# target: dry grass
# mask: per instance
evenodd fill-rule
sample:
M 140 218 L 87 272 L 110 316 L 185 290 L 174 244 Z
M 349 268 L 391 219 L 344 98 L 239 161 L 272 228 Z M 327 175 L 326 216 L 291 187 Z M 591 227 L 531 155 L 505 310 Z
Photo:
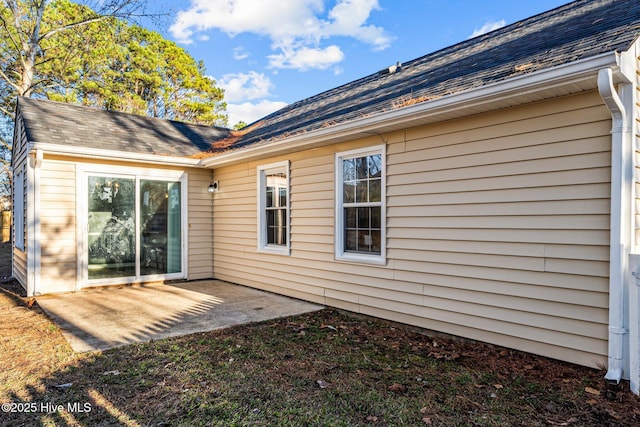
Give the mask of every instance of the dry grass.
M 536 426 L 562 425 L 575 426 L 636 425 L 640 422 L 640 400 L 628 391 L 628 383 L 610 387 L 602 380 L 603 372 L 491 346 L 428 337 L 392 323 L 332 310 L 299 316 L 87 354 L 73 354 L 60 332 L 37 307 L 25 308 L 20 299 L 0 291 L 0 324 L 2 328 L 0 354 L 0 401 L 23 411 L 0 413 L 0 425 L 15 426 L 48 425 L 213 426 L 339 426 L 472 425 L 505 426 L 517 425 Z

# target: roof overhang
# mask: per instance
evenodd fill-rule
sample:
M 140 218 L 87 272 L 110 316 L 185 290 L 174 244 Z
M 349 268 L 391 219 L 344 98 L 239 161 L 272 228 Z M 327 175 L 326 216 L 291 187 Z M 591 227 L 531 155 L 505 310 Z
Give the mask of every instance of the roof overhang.
M 606 67 L 612 68 L 615 76 L 619 81 L 628 81 L 635 72 L 629 74 L 635 59 L 617 52 L 611 52 L 605 54 L 545 69 L 484 86 L 432 100 L 383 112 L 332 126 L 290 136 L 274 141 L 256 144 L 203 159 L 201 165 L 211 168 L 229 165 L 303 150 L 394 131 L 458 118 L 556 97 L 597 89 L 597 75 L 599 70 Z
M 59 155 L 77 158 L 105 160 L 122 162 L 184 167 L 201 167 L 201 160 L 183 157 L 148 154 L 110 150 L 94 149 L 65 145 L 29 141 L 29 152 L 40 151 L 44 154 Z

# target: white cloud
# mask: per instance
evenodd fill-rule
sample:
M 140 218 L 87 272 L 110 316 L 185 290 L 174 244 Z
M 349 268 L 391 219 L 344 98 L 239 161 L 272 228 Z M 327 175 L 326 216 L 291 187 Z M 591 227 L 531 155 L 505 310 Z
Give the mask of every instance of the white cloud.
M 335 35 L 348 36 L 352 37 L 369 44 L 373 45 L 376 50 L 382 50 L 389 47 L 391 40 L 390 36 L 386 34 L 383 28 L 372 25 L 365 26 L 365 24 L 372 10 L 380 10 L 378 4 L 378 0 L 341 0 L 336 5 L 329 13 L 331 20 L 326 24 L 323 32 L 329 36 Z
M 242 121 L 249 124 L 283 107 L 288 104 L 284 102 L 276 101 L 262 100 L 261 102 L 255 103 L 246 102 L 238 104 L 227 104 L 227 112 L 229 117 L 228 124 L 232 127 L 239 122 Z
M 288 68 L 297 69 L 303 71 L 310 69 L 325 69 L 339 62 L 344 58 L 344 54 L 338 46 L 332 45 L 324 49 L 318 48 L 303 47 L 297 48 L 283 48 L 282 53 L 269 56 L 270 63 L 270 67 L 275 68 Z
M 249 54 L 245 51 L 244 47 L 237 47 L 233 49 L 233 58 L 237 60 L 241 60 L 245 59 L 249 57 Z
M 487 33 L 505 26 L 506 22 L 504 19 L 499 21 L 488 21 L 480 28 L 475 29 L 469 38 L 471 38 Z
M 261 73 L 251 71 L 248 73 L 226 74 L 217 80 L 218 85 L 225 90 L 225 101 L 232 103 L 236 102 L 240 102 L 268 97 L 274 85 L 268 77 Z
M 337 0 L 337 4 L 326 13 L 323 0 L 192 0 L 190 8 L 179 12 L 170 30 L 174 38 L 183 43 L 191 43 L 198 33 L 212 29 L 217 29 L 231 36 L 247 32 L 267 36 L 271 39 L 274 52 L 270 57 L 272 67 L 307 69 L 314 68 L 323 69 L 343 59 L 344 56 L 338 46 L 321 47 L 322 40 L 337 36 L 351 37 L 368 44 L 377 50 L 386 49 L 390 44 L 393 38 L 381 27 L 366 24 L 371 12 L 379 9 L 378 0 Z
M 287 105 L 285 102 L 263 99 L 269 97 L 274 86 L 268 76 L 254 71 L 246 73 L 225 74 L 221 78 L 217 80 L 218 85 L 225 90 L 225 96 L 224 98 L 227 103 L 228 122 L 231 127 L 241 121 L 249 124 Z

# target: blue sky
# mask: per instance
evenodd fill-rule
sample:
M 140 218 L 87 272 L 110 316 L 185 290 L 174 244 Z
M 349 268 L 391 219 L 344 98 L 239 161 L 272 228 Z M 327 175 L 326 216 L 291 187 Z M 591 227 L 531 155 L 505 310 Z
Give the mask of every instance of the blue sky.
M 170 12 L 170 18 L 164 27 L 155 29 L 187 50 L 195 59 L 204 61 L 207 73 L 225 90 L 230 127 L 241 120 L 249 123 L 285 105 L 378 71 L 399 61 L 404 62 L 502 26 L 565 4 L 568 0 L 536 0 L 523 2 L 510 0 L 171 0 L 162 3 Z

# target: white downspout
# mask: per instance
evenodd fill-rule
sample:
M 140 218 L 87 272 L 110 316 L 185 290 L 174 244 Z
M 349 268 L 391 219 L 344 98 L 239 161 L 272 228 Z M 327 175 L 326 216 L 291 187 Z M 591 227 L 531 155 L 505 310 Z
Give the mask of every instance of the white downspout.
M 630 84 L 622 84 L 620 88 L 623 99 L 621 99 L 614 86 L 612 71 L 609 67 L 598 72 L 598 89 L 601 96 L 612 115 L 612 148 L 611 177 L 610 262 L 608 362 L 608 371 L 604 378 L 608 381 L 617 384 L 623 376 L 625 357 L 624 351 L 625 337 L 628 333 L 625 322 L 626 291 L 628 287 L 627 267 L 630 241 L 631 225 L 630 213 L 632 168 L 630 142 L 630 125 L 627 115 L 626 103 L 631 95 Z

